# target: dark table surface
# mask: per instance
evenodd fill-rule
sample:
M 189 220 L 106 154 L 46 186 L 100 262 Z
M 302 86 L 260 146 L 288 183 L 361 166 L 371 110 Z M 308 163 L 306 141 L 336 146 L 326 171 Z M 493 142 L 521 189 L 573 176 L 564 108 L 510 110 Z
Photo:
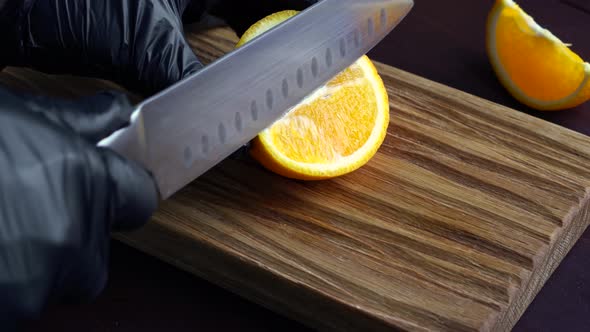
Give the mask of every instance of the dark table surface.
M 285 318 L 123 244 L 113 240 L 109 283 L 98 299 L 92 303 L 79 306 L 58 306 L 48 308 L 42 319 L 31 326 L 29 331 L 178 331 L 308 331 L 301 324 Z M 485 50 L 485 21 L 493 0 L 415 0 L 415 8 L 396 30 L 368 55 L 374 59 L 547 120 L 586 134 L 590 134 L 590 102 L 575 109 L 560 112 L 542 113 L 527 109 L 512 99 L 498 82 L 487 61 Z M 590 228 L 585 233 L 552 276 L 518 323 L 513 331 L 590 331 Z M 573 43 L 572 49 L 585 59 L 590 61 L 590 0 L 519 0 L 518 3 L 542 25 L 550 30 L 565 42 Z

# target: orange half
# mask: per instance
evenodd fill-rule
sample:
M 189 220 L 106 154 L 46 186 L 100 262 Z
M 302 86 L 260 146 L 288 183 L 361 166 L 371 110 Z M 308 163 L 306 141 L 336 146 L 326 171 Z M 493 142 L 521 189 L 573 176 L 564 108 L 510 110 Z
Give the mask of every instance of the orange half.
M 364 165 L 375 154 L 385 138 L 389 122 L 389 104 L 386 89 L 375 67 L 367 56 L 362 57 L 322 87 L 310 95 L 282 118 L 260 133 L 252 142 L 250 154 L 266 168 L 285 177 L 303 180 L 315 180 L 331 178 L 351 172 Z M 266 17 L 247 30 L 238 43 L 238 47 L 292 16 L 298 11 L 282 11 Z

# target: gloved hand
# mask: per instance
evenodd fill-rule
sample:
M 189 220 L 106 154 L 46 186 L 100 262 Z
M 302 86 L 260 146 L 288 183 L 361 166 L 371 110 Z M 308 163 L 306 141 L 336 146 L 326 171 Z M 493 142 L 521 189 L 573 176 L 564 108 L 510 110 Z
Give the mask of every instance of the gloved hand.
M 21 95 L 0 89 L 0 330 L 11 331 L 11 325 L 25 319 L 36 318 L 48 301 L 91 300 L 102 290 L 107 279 L 110 232 L 134 229 L 145 224 L 157 207 L 158 199 L 155 183 L 148 172 L 110 150 L 96 147 L 97 142 L 119 128 L 127 124 L 132 109 L 125 96 L 107 92 L 73 101 Z
M 0 55 L 0 64 L 16 66 L 27 66 L 50 73 L 66 73 L 107 79 L 118 83 L 131 91 L 147 95 L 154 93 L 201 69 L 203 65 L 195 55 L 184 37 L 183 24 L 197 22 L 206 13 L 222 18 L 240 35 L 250 25 L 270 13 L 285 9 L 302 10 L 318 0 L 258 0 L 254 1 L 232 0 L 104 0 L 97 1 L 77 0 L 6 0 L 7 4 L 0 14 L 0 41 L 4 47 Z

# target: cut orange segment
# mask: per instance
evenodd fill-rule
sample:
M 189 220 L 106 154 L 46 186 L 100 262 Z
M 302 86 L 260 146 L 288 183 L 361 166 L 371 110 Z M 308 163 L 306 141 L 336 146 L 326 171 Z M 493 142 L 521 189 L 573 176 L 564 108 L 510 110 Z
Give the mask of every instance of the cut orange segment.
M 250 152 L 254 159 L 271 171 L 286 177 L 303 180 L 315 180 L 331 178 L 349 173 L 363 166 L 377 151 L 385 137 L 389 122 L 389 109 L 388 96 L 384 85 L 375 67 L 367 56 L 362 57 L 322 87 L 317 90 L 268 128 L 262 131 L 252 142 Z M 271 14 L 258 22 L 245 32 L 236 47 L 239 47 L 297 13 L 289 10 Z
M 502 85 L 518 100 L 524 104 L 539 110 L 559 110 L 574 107 L 590 99 L 590 64 L 584 61 L 564 43 L 549 31 L 540 26 L 512 0 L 496 0 L 487 20 L 487 50 L 492 66 Z

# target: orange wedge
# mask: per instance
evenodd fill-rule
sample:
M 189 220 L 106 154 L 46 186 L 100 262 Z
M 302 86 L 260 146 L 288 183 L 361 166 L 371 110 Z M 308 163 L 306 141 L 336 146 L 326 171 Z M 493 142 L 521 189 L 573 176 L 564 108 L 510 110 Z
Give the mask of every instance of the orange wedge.
M 353 171 L 364 165 L 376 152 L 384 140 L 389 122 L 389 109 L 388 96 L 383 83 L 375 67 L 368 57 L 363 56 L 354 63 L 322 87 L 310 95 L 282 118 L 260 133 L 252 142 L 250 152 L 254 159 L 271 171 L 286 177 L 302 180 L 315 180 L 333 178 Z M 297 13 L 289 10 L 271 14 L 253 25 L 242 36 L 237 45 L 239 47 Z
M 518 100 L 524 104 L 538 110 L 560 110 L 574 107 L 590 99 L 590 65 L 583 60 L 564 43 L 549 31 L 540 26 L 512 0 L 496 0 L 487 20 L 487 52 L 493 68 L 502 85 Z

